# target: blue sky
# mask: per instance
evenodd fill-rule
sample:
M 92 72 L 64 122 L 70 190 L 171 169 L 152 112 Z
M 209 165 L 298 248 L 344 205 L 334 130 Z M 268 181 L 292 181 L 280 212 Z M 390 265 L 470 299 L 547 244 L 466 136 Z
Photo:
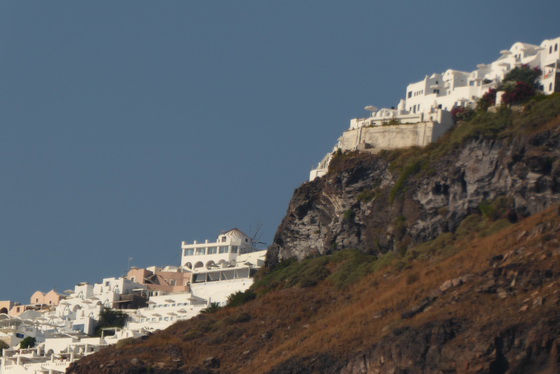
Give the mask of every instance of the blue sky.
M 250 234 L 262 223 L 262 240 L 270 244 L 294 189 L 307 180 L 309 169 L 328 152 L 352 118 L 366 116 L 363 106 L 389 107 L 398 104 L 407 84 L 444 69 L 474 70 L 477 64 L 491 62 L 516 41 L 539 44 L 543 39 L 560 36 L 558 1 L 421 1 L 150 1 L 14 1 L 0 1 L 0 275 L 0 300 L 27 301 L 34 290 L 66 290 L 82 280 L 92 282 L 126 273 L 129 256 L 134 266 L 179 265 L 180 241 L 213 239 L 223 230 L 237 227 Z

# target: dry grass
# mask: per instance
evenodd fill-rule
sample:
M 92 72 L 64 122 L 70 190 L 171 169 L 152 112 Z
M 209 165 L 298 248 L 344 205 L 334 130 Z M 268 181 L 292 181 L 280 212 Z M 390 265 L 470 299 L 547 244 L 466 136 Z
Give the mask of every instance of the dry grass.
M 214 314 L 201 316 L 175 325 L 143 341 L 130 343 L 117 350 L 107 352 L 111 357 L 102 360 L 118 359 L 128 363 L 132 357 L 137 357 L 146 362 L 147 368 L 158 362 L 184 361 L 191 367 L 201 366 L 205 358 L 212 356 L 220 358 L 222 372 L 252 373 L 269 371 L 290 358 L 315 356 L 326 352 L 341 359 L 373 346 L 396 328 L 404 326 L 420 326 L 428 322 L 446 319 L 451 316 L 467 321 L 475 330 L 490 333 L 505 324 L 518 323 L 538 316 L 520 315 L 519 309 L 532 292 L 550 293 L 555 290 L 544 285 L 528 290 L 522 289 L 502 300 L 494 294 L 476 292 L 487 273 L 494 271 L 490 261 L 494 257 L 524 247 L 523 252 L 514 259 L 533 270 L 553 269 L 560 275 L 560 262 L 552 250 L 560 241 L 559 233 L 555 231 L 560 225 L 556 208 L 504 228 L 498 232 L 483 238 L 457 239 L 451 243 L 456 249 L 429 256 L 407 259 L 409 266 L 403 270 L 397 259 L 382 269 L 363 277 L 354 284 L 341 290 L 326 279 L 314 287 L 294 287 L 270 291 L 239 307 L 223 309 Z M 402 319 L 400 315 L 427 296 L 436 294 L 442 282 L 472 273 L 475 277 L 465 284 L 438 296 L 431 308 L 409 319 Z M 539 234 L 538 227 L 550 224 L 554 227 Z M 556 307 L 544 305 L 543 312 Z M 335 270 L 340 263 L 330 269 Z

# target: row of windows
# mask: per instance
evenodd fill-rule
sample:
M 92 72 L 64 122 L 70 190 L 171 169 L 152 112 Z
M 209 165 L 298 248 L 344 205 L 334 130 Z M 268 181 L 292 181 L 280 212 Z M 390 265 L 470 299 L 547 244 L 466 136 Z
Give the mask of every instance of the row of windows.
M 167 304 L 159 304 L 150 306 L 151 309 L 159 308 L 164 307 L 169 307 L 182 306 L 186 306 L 190 304 L 186 303 Z
M 549 54 L 552 53 L 553 49 L 553 48 L 552 44 L 549 48 Z M 554 49 L 555 52 L 558 51 L 558 44 L 555 44 Z
M 413 96 L 418 96 L 423 94 L 425 92 L 422 90 L 418 90 L 420 91 L 412 92 L 413 91 L 408 92 L 408 98 L 411 98 Z
M 203 255 L 209 254 L 208 255 L 220 253 L 220 254 L 229 253 L 238 253 L 238 246 L 217 246 L 219 247 L 213 246 L 215 247 L 205 247 L 193 249 L 193 248 L 184 250 L 184 256 Z

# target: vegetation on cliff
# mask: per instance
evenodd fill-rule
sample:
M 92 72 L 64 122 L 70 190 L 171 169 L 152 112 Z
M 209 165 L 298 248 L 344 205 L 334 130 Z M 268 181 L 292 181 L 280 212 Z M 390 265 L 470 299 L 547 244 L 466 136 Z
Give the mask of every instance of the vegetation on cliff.
M 428 147 L 382 152 L 378 155 L 347 153 L 336 156 L 327 176 L 298 188 L 269 253 L 269 266 L 260 271 L 251 290 L 231 296 L 230 306 L 174 325 L 166 330 L 87 357 L 69 368 L 69 373 L 262 373 L 351 373 L 376 372 L 491 373 L 557 372 L 560 364 L 560 223 L 558 199 L 560 192 L 560 95 L 534 98 L 520 112 L 504 108 L 491 113 L 481 113 L 458 125 L 438 142 Z

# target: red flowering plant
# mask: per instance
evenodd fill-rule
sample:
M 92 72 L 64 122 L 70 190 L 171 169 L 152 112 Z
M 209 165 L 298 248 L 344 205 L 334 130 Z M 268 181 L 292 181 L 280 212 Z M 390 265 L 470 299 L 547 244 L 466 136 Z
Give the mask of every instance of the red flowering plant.
M 502 88 L 505 92 L 502 98 L 503 103 L 510 105 L 523 103 L 533 97 L 537 92 L 540 77 L 543 73 L 539 67 L 531 68 L 527 65 L 522 65 L 513 69 L 505 75 Z
M 509 105 L 522 103 L 528 100 L 536 94 L 536 89 L 532 86 L 525 82 L 518 81 L 514 83 L 516 84 L 507 85 L 504 93 L 502 97 L 502 102 Z
M 471 119 L 475 114 L 474 110 L 468 107 L 455 107 L 451 110 L 451 114 L 454 122 L 461 121 L 467 121 Z
M 477 109 L 486 111 L 489 107 L 494 106 L 496 102 L 496 96 L 497 90 L 493 88 L 491 88 L 478 100 L 477 105 Z

